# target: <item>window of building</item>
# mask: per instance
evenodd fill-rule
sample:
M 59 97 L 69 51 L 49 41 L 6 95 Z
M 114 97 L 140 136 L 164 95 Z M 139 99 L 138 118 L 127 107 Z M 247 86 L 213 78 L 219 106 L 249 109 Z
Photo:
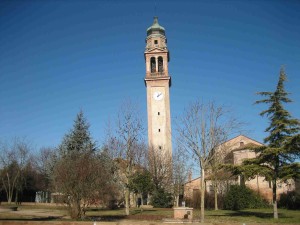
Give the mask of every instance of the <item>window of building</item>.
M 160 145 L 159 147 L 160 151 L 162 148 Z
M 158 129 L 158 133 L 159 132 L 162 130 Z
M 160 115 L 160 112 L 158 112 L 158 115 Z
M 154 44 L 158 44 L 158 41 L 156 40 L 154 40 Z
M 158 72 L 163 72 L 163 59 L 160 55 L 160 57 L 158 57 Z
M 157 72 L 156 71 L 156 61 L 154 57 L 151 57 L 150 61 L 151 67 L 151 73 Z
M 240 142 L 240 147 L 244 146 L 244 142 Z

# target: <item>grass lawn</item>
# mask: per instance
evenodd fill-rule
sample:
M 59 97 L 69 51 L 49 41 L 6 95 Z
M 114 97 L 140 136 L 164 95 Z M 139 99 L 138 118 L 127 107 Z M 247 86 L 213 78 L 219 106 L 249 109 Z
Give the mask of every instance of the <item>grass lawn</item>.
M 278 221 L 273 219 L 273 213 L 272 209 L 250 209 L 246 210 L 236 211 L 222 210 L 216 211 L 210 210 L 212 211 L 206 211 L 206 222 L 237 222 L 243 224 L 243 223 L 247 224 L 248 223 L 275 224 L 279 223 L 280 224 L 300 224 L 300 211 L 293 210 L 279 209 L 279 217 Z
M 205 222 L 216 224 L 222 223 L 229 224 L 233 223 L 240 224 L 283 224 L 300 224 L 300 211 L 292 210 L 279 209 L 279 220 L 275 221 L 273 218 L 273 214 L 272 209 L 251 209 L 247 210 L 236 211 L 222 210 L 215 211 L 213 210 L 207 210 L 205 213 Z M 86 213 L 87 221 L 95 220 L 100 221 L 116 221 L 124 219 L 134 220 L 159 221 L 165 218 L 173 218 L 173 209 L 145 209 L 142 211 L 137 208 L 132 208 L 130 211 L 130 216 L 125 216 L 124 209 L 110 210 L 106 210 L 94 208 L 90 208 Z M 52 207 L 33 205 L 28 206 L 24 205 L 19 207 L 17 212 L 7 212 L 0 211 L 0 220 L 23 220 L 48 221 L 46 220 L 66 221 L 70 220 L 67 216 L 67 210 L 63 207 Z M 199 219 L 200 212 L 198 208 L 194 212 L 194 219 Z
M 273 224 L 300 224 L 300 211 L 294 210 L 279 209 L 279 220 L 277 221 L 273 219 L 273 213 L 272 209 L 250 209 L 248 210 L 235 211 L 225 210 L 220 210 L 216 211 L 212 210 L 207 210 L 205 213 L 205 221 L 212 223 L 230 223 L 232 222 L 244 224 L 250 223 Z M 145 209 L 142 211 L 139 209 L 131 209 L 130 216 L 126 217 L 123 210 L 98 210 L 94 209 L 87 212 L 87 216 L 93 218 L 97 219 L 98 218 L 103 221 L 112 221 L 120 219 L 145 220 L 160 220 L 164 218 L 173 218 L 173 209 Z M 194 219 L 200 219 L 200 211 L 196 209 L 194 212 Z

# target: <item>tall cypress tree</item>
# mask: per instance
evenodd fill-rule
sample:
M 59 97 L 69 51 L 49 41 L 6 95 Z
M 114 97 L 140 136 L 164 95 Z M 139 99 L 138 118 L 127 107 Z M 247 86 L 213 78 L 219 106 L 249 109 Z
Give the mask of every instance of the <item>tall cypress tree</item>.
M 278 181 L 283 181 L 291 178 L 295 178 L 299 176 L 299 163 L 295 163 L 295 159 L 299 156 L 299 138 L 300 124 L 298 119 L 294 119 L 284 107 L 284 103 L 289 103 L 292 101 L 288 98 L 288 94 L 284 88 L 284 83 L 286 80 L 286 75 L 284 69 L 281 67 L 279 79 L 275 92 L 259 92 L 258 94 L 267 98 L 256 101 L 256 104 L 264 103 L 269 105 L 268 109 L 265 110 L 260 113 L 261 116 L 266 116 L 271 124 L 264 130 L 270 134 L 264 139 L 265 146 L 255 148 L 258 154 L 257 158 L 245 161 L 244 164 L 246 165 L 245 170 L 249 169 L 248 172 L 252 170 L 255 174 L 259 170 L 259 174 L 263 176 L 272 183 L 274 214 L 274 218 L 278 220 L 277 201 L 277 185 Z

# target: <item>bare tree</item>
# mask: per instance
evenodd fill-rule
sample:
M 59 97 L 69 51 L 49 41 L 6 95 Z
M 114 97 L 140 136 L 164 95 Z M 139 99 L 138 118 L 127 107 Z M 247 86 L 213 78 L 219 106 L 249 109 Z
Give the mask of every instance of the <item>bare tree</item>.
M 221 166 L 225 163 L 226 157 L 228 153 L 228 147 L 222 144 L 218 146 L 213 150 L 213 156 L 209 163 L 208 170 L 208 176 L 212 184 L 214 195 L 214 206 L 215 210 L 218 210 L 218 194 L 222 192 L 224 188 L 224 183 L 227 183 L 227 181 L 232 175 Z
M 102 159 L 101 160 L 101 155 L 89 152 L 84 153 L 76 153 L 73 155 L 68 155 L 60 159 L 57 163 L 54 170 L 54 181 L 58 191 L 64 194 L 65 200 L 68 204 L 71 217 L 76 219 L 83 218 L 85 214 L 87 207 L 92 204 L 96 204 L 99 200 L 103 199 L 104 193 L 108 191 L 110 180 L 106 178 L 111 176 L 109 169 L 105 166 L 106 162 Z
M 204 208 L 205 186 L 205 180 L 206 172 L 209 167 L 210 162 L 215 158 L 215 149 L 228 138 L 237 127 L 238 123 L 231 115 L 223 106 L 218 106 L 213 102 L 206 104 L 197 101 L 189 106 L 185 111 L 182 117 L 177 122 L 178 140 L 180 144 L 181 148 L 185 149 L 190 155 L 192 159 L 196 160 L 199 166 L 201 174 L 200 190 L 201 192 L 201 203 L 200 216 L 201 222 L 204 222 Z
M 139 111 L 134 103 L 130 101 L 125 101 L 121 106 L 118 115 L 115 131 L 114 132 L 109 123 L 106 141 L 105 145 L 108 150 L 113 157 L 119 161 L 119 170 L 120 180 L 124 189 L 125 207 L 125 214 L 129 216 L 130 198 L 129 179 L 131 178 L 135 170 L 135 166 L 144 164 L 145 160 L 145 156 L 146 148 L 143 140 L 144 136 L 144 128 L 142 120 Z
M 173 157 L 173 176 L 174 196 L 174 200 L 175 206 L 179 206 L 180 195 L 184 194 L 183 193 L 184 184 L 187 178 L 189 169 L 188 168 L 188 159 L 187 161 L 185 152 L 181 149 L 180 150 L 179 145 L 175 151 L 174 150 Z
M 110 181 L 109 177 L 112 170 L 106 162 L 111 159 L 105 157 L 101 157 L 102 155 L 98 150 L 95 143 L 92 138 L 89 131 L 89 125 L 83 115 L 82 110 L 77 116 L 72 129 L 67 133 L 58 149 L 59 157 L 54 165 L 53 174 L 54 185 L 55 185 L 57 191 L 63 194 L 68 205 L 71 217 L 77 219 L 84 217 L 86 209 L 89 205 L 94 203 L 101 198 L 101 189 L 106 189 Z
M 22 190 L 24 182 L 23 183 L 22 175 L 23 173 L 29 158 L 30 146 L 26 139 L 15 138 L 8 143 L 0 143 L 1 155 L 0 153 L 1 172 L 0 177 L 1 175 L 1 181 L 3 188 L 6 192 L 7 198 L 8 203 L 12 203 L 13 195 L 15 192 L 15 202 L 18 198 L 18 193 Z
M 158 190 L 162 189 L 170 193 L 172 192 L 172 183 L 173 185 L 172 174 L 173 170 L 172 163 L 172 158 L 171 154 L 167 151 L 162 151 L 161 149 L 153 147 L 150 146 L 148 155 L 149 165 L 149 170 L 152 175 L 155 188 Z
M 38 153 L 34 157 L 33 155 L 32 161 L 34 168 L 36 171 L 38 178 L 37 185 L 36 183 L 36 188 L 40 191 L 42 191 L 42 196 L 45 196 L 40 200 L 43 202 L 49 202 L 50 200 L 50 192 L 52 188 L 52 184 L 53 172 L 55 164 L 58 159 L 58 156 L 55 148 L 47 147 L 42 147 Z

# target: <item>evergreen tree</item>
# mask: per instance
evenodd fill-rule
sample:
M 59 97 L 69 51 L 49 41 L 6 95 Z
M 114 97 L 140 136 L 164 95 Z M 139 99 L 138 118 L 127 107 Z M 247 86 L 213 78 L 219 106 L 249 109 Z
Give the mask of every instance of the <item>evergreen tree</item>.
M 89 131 L 89 125 L 85 118 L 84 117 L 83 111 L 80 111 L 77 115 L 75 120 L 74 122 L 73 129 L 67 134 L 65 136 L 63 140 L 61 145 L 59 147 L 60 153 L 62 157 L 67 156 L 69 156 L 84 153 L 91 153 L 95 151 L 95 142 L 93 142 Z
M 71 218 L 78 219 L 84 217 L 86 209 L 90 204 L 94 203 L 95 199 L 99 198 L 99 188 L 104 189 L 107 184 L 106 179 L 109 175 L 109 171 L 105 167 L 103 162 L 96 152 L 95 142 L 93 141 L 89 131 L 89 125 L 84 117 L 83 113 L 81 110 L 77 115 L 73 128 L 68 134 L 66 134 L 59 148 L 59 158 L 55 164 L 53 173 L 54 185 L 57 189 L 58 192 L 63 193 L 66 199 L 65 199 L 69 207 Z
M 299 137 L 300 125 L 299 120 L 293 118 L 283 105 L 285 103 L 289 103 L 292 101 L 288 98 L 288 94 L 284 88 L 284 83 L 286 80 L 286 75 L 284 69 L 281 67 L 279 79 L 275 92 L 259 92 L 258 94 L 267 98 L 256 101 L 256 104 L 264 103 L 269 105 L 268 109 L 261 112 L 260 116 L 267 116 L 271 124 L 264 130 L 270 134 L 264 139 L 265 145 L 254 149 L 259 153 L 257 158 L 245 161 L 243 171 L 249 174 L 257 175 L 258 173 L 263 176 L 272 183 L 274 214 L 274 218 L 278 220 L 277 201 L 277 182 L 299 177 L 299 163 L 295 162 L 295 160 L 299 155 Z

